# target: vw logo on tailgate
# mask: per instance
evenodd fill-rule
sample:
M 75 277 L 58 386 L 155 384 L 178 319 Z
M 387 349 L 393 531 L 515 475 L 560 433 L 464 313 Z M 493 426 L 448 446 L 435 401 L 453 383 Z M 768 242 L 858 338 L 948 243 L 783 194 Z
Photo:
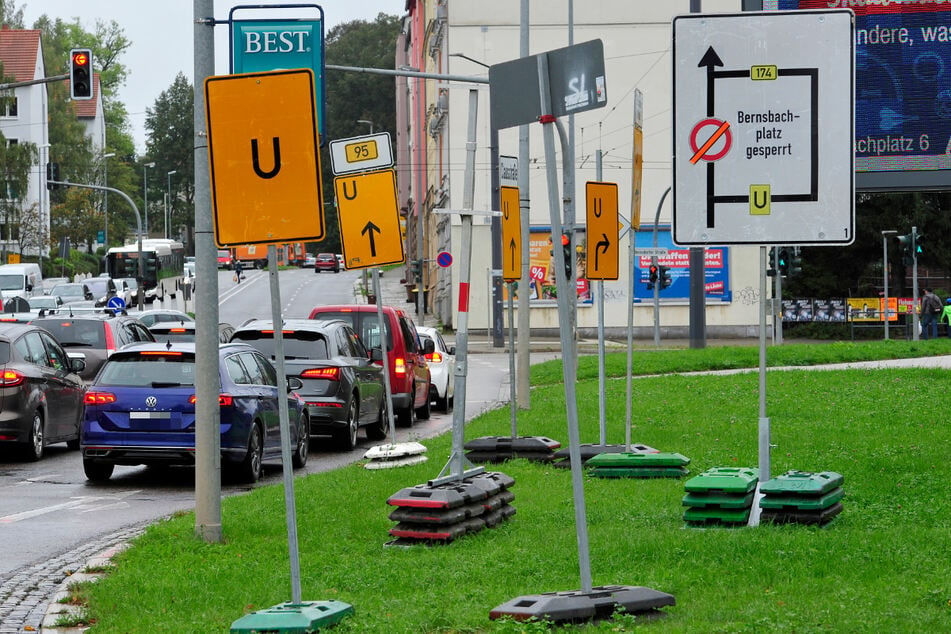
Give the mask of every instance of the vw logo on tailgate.
M 154 396 L 150 396 L 146 398 L 145 403 L 147 407 L 152 408 L 156 407 L 157 403 L 157 398 Z

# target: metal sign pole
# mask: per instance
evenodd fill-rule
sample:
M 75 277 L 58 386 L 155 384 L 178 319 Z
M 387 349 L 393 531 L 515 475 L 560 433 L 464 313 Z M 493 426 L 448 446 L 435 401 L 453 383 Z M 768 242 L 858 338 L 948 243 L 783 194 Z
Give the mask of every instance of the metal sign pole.
M 510 411 L 511 433 L 512 440 L 517 437 L 516 365 L 515 343 L 514 332 L 514 302 L 513 298 L 515 283 L 509 283 L 508 288 L 508 306 L 509 328 L 509 353 Z
M 381 293 L 379 277 L 379 270 L 374 268 L 372 272 L 372 285 L 377 307 L 377 316 L 381 331 L 382 370 L 384 378 L 385 397 L 387 405 L 386 407 L 390 437 L 390 445 L 396 445 L 396 438 L 395 419 L 392 404 L 392 390 L 389 372 L 387 347 L 386 322 L 384 319 L 382 308 L 383 303 Z
M 290 565 L 293 603 L 300 604 L 302 600 L 300 564 L 299 557 L 291 442 L 287 396 L 287 383 L 285 365 L 285 356 L 282 329 L 283 325 L 279 285 L 276 245 L 270 244 L 268 248 L 268 259 L 275 355 L 275 367 L 277 374 L 277 383 L 283 480 Z
M 579 562 L 582 590 L 587 593 L 592 592 L 589 549 L 581 458 L 573 358 L 574 338 L 571 315 L 573 302 L 570 276 L 566 276 L 564 249 L 554 248 L 558 296 L 557 301 L 560 318 L 560 335 L 563 359 L 563 373 L 565 388 L 568 430 L 569 434 L 569 449 Z M 537 58 L 539 84 L 542 109 L 543 136 L 547 169 L 548 195 L 552 231 L 555 235 L 560 228 L 558 188 L 553 126 L 558 120 L 551 114 L 550 93 L 548 82 L 548 56 L 540 53 Z

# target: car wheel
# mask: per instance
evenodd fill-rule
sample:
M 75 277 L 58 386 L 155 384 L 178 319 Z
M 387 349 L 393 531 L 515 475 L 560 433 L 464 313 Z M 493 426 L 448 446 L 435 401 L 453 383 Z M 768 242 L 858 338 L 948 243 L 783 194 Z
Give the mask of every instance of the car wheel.
M 302 416 L 298 431 L 297 444 L 292 459 L 293 467 L 299 469 L 305 467 L 308 459 L 309 449 L 309 422 L 306 416 Z
M 428 388 L 427 387 L 426 398 L 424 405 L 416 409 L 416 417 L 421 420 L 426 420 L 430 418 L 431 414 L 431 407 Z
M 26 458 L 31 461 L 37 461 L 41 459 L 43 455 L 45 446 L 44 427 L 43 419 L 39 411 L 35 411 L 33 416 L 30 434 L 25 450 Z
M 368 439 L 376 441 L 381 440 L 385 440 L 388 434 L 389 424 L 388 418 L 387 401 L 384 394 L 381 402 L 378 420 L 367 427 L 366 432 Z
M 95 482 L 103 482 L 109 480 L 114 470 L 114 465 L 110 463 L 104 463 L 83 459 L 83 466 L 84 472 L 88 480 Z
M 437 409 L 442 412 L 448 414 L 451 410 L 451 401 L 449 396 L 439 397 L 438 392 L 435 400 Z M 447 390 L 448 393 L 448 387 Z
M 247 483 L 255 483 L 261 478 L 263 470 L 263 442 L 260 426 L 256 423 L 252 425 L 248 443 L 247 453 L 238 467 L 238 474 L 241 480 Z
M 401 409 L 395 411 L 396 417 L 396 425 L 402 427 L 407 428 L 411 427 L 415 421 L 415 411 L 411 403 L 408 407 Z
M 356 394 L 352 394 L 347 411 L 346 426 L 337 435 L 337 442 L 340 448 L 347 451 L 353 450 L 357 444 L 357 438 L 359 426 L 357 399 Z

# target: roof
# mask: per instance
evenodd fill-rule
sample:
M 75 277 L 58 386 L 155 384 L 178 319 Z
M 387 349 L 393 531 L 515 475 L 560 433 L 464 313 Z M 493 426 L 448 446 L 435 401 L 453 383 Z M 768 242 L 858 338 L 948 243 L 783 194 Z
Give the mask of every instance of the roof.
M 14 30 L 4 26 L 0 31 L 0 60 L 3 64 L 4 74 L 16 81 L 26 81 L 35 79 L 38 57 L 40 53 L 40 30 Z
M 86 100 L 74 100 L 72 103 L 74 112 L 78 118 L 88 118 L 95 119 L 97 112 L 97 104 L 99 100 L 100 84 L 100 73 L 94 72 L 92 99 Z

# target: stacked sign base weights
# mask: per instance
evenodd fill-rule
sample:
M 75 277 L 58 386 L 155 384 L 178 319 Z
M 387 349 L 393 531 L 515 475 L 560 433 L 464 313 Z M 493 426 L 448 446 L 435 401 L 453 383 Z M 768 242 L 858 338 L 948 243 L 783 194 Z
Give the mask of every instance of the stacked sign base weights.
M 259 634 L 269 632 L 306 633 L 318 631 L 338 623 L 344 618 L 354 613 L 353 607 L 346 603 L 333 600 L 295 603 L 284 603 L 246 615 L 233 622 L 230 629 L 231 634 L 245 633 L 250 634 L 254 633 Z
M 491 610 L 489 617 L 494 620 L 506 616 L 522 621 L 534 618 L 555 623 L 578 622 L 609 618 L 618 611 L 630 613 L 641 613 L 654 611 L 660 608 L 676 605 L 675 596 L 644 587 L 638 586 L 607 585 L 594 587 L 591 592 L 576 591 L 554 592 L 526 595 L 513 599 Z
M 584 467 L 589 468 L 589 474 L 594 477 L 609 478 L 646 478 L 669 477 L 680 478 L 688 473 L 686 465 L 690 463 L 690 459 L 678 453 L 664 452 L 640 453 L 604 453 L 596 455 L 587 460 Z
M 514 483 L 514 478 L 499 472 L 484 472 L 474 476 L 443 484 L 433 485 L 428 483 L 402 489 L 387 500 L 388 505 L 398 507 L 388 515 L 391 520 L 398 522 L 389 532 L 396 540 L 387 545 L 447 544 L 462 536 L 496 526 L 516 513 L 511 503 L 515 496 L 509 489 Z
M 365 453 L 364 458 L 369 461 L 364 465 L 366 469 L 382 469 L 419 464 L 428 460 L 427 456 L 423 455 L 428 450 L 425 446 L 417 442 L 407 442 L 403 443 L 380 445 L 372 447 Z
M 843 487 L 844 477 L 836 472 L 825 472 L 815 473 L 800 471 L 789 471 L 762 484 L 760 490 L 764 495 L 760 501 L 761 521 L 777 523 L 798 523 L 823 525 L 829 522 L 841 512 L 843 507 L 840 501 L 846 496 Z
M 520 458 L 538 462 L 551 462 L 554 458 L 554 450 L 562 446 L 560 442 L 546 437 L 536 436 L 505 437 L 500 436 L 479 437 L 464 444 L 466 458 L 474 463 L 498 463 L 513 459 Z
M 682 503 L 686 508 L 683 519 L 690 525 L 695 526 L 711 525 L 732 526 L 746 525 L 749 520 L 758 477 L 756 469 L 743 467 L 714 467 L 689 480 L 685 484 L 686 493 Z
M 621 445 L 607 444 L 603 445 L 586 443 L 579 446 L 579 453 L 583 464 L 586 465 L 591 458 L 595 456 L 607 453 L 623 453 L 628 451 L 626 445 Z M 565 448 L 556 452 L 554 466 L 562 468 L 570 468 L 570 448 Z M 657 453 L 658 449 L 642 444 L 636 443 L 631 445 L 630 453 Z

